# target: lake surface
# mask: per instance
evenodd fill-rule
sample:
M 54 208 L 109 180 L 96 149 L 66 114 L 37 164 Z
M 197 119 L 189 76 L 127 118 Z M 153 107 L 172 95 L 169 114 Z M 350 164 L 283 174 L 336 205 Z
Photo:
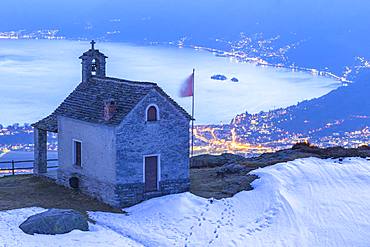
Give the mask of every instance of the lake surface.
M 34 153 L 32 152 L 20 151 L 11 151 L 11 152 L 4 154 L 0 155 L 0 162 L 6 162 L 8 163 L 2 164 L 4 163 L 0 163 L 0 177 L 5 175 L 9 175 L 13 172 L 10 170 L 3 170 L 6 169 L 11 169 L 12 167 L 11 162 L 12 160 L 17 161 L 29 161 L 31 162 L 15 163 L 15 168 L 28 168 L 26 169 L 19 169 L 15 171 L 18 174 L 22 174 L 31 173 L 32 171 L 33 163 L 34 157 Z M 58 157 L 57 152 L 48 152 L 48 159 L 57 159 Z M 57 166 L 59 162 L 55 161 L 50 161 L 49 163 L 48 161 L 48 166 Z M 49 168 L 52 169 L 56 169 L 54 168 Z
M 181 105 L 190 112 L 191 106 L 191 98 L 178 98 L 178 92 L 181 84 L 191 73 L 192 69 L 196 68 L 195 81 L 196 101 L 195 116 L 197 124 L 220 123 L 228 123 L 235 115 L 247 111 L 252 113 L 295 104 L 300 101 L 321 96 L 340 86 L 340 82 L 302 72 L 293 72 L 289 70 L 269 67 L 258 67 L 252 64 L 238 63 L 227 58 L 217 57 L 208 52 L 185 49 L 154 46 L 148 46 L 144 47 L 121 43 L 99 43 L 95 46 L 108 56 L 107 65 L 107 76 L 144 81 L 152 81 L 156 82 Z M 76 86 L 80 82 L 81 74 L 81 65 L 78 57 L 85 51 L 89 49 L 89 43 L 76 41 L 19 40 L 0 40 L 0 123 L 4 124 L 33 122 L 51 113 Z M 211 75 L 220 74 L 227 76 L 230 80 L 233 77 L 239 78 L 239 82 L 211 80 Z
M 34 159 L 34 154 L 33 152 L 21 151 L 11 151 L 11 152 L 4 154 L 0 155 L 0 162 L 6 162 L 14 160 L 15 161 L 33 161 Z M 28 162 L 26 163 L 19 163 L 14 166 L 18 168 L 29 167 L 33 167 L 33 162 Z M 57 152 L 48 152 L 48 159 L 56 159 L 59 157 L 58 156 Z M 6 163 L 8 164 L 0 164 L 0 168 L 11 168 L 11 163 Z M 53 166 L 57 164 L 57 162 L 49 162 L 48 166 Z

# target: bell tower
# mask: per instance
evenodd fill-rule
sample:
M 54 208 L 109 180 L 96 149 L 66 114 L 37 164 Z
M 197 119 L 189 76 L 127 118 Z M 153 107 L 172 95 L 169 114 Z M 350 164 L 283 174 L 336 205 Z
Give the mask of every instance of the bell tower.
M 90 43 L 92 47 L 81 56 L 78 58 L 82 60 L 82 82 L 86 82 L 93 76 L 101 77 L 105 77 L 106 75 L 106 56 L 98 50 L 94 48 L 96 43 L 93 39 Z

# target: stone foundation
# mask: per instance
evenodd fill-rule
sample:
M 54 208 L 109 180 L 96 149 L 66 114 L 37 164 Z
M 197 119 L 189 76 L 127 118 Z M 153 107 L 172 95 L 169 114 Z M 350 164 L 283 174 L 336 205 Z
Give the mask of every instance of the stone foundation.
M 136 204 L 144 200 L 144 184 L 142 183 L 134 183 L 132 184 L 120 184 L 116 186 L 116 194 L 118 195 L 120 208 L 121 207 L 128 207 Z
M 180 193 L 184 192 L 189 191 L 190 185 L 190 181 L 186 179 L 182 179 L 178 180 L 168 180 L 159 182 L 159 190 L 153 192 L 145 193 L 144 188 L 144 183 L 122 184 L 116 186 L 116 193 L 118 196 L 120 203 L 119 202 L 120 207 L 127 207 L 131 206 L 148 199 L 165 195 L 172 194 Z
M 79 173 L 67 172 L 60 169 L 58 171 L 58 176 L 57 183 L 70 188 L 69 183 L 69 179 L 72 177 L 77 177 L 79 180 L 79 188 L 81 192 L 85 194 L 93 197 L 103 202 L 115 207 L 119 207 L 119 200 L 117 195 L 115 192 L 115 185 L 106 182 L 102 182 L 93 178 L 85 176 Z
M 161 190 L 163 195 L 170 194 L 174 194 L 179 193 L 186 192 L 190 190 L 190 180 L 188 179 L 181 179 L 177 180 L 172 180 L 160 181 L 160 192 Z
M 77 177 L 79 180 L 79 188 L 81 192 L 97 199 L 112 206 L 122 208 L 132 206 L 145 200 L 155 197 L 189 191 L 190 185 L 190 181 L 185 179 L 177 180 L 168 180 L 159 182 L 159 190 L 154 192 L 145 193 L 144 188 L 144 183 L 120 184 L 116 185 L 96 180 L 78 173 L 68 172 L 59 169 L 57 183 L 70 188 L 69 181 L 70 177 Z

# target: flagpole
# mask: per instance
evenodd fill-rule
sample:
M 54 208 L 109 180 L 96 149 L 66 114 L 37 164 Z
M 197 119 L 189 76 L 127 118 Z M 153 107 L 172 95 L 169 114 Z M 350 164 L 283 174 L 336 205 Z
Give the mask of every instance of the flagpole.
M 194 102 L 195 88 L 194 83 L 195 85 L 195 69 L 193 69 L 193 75 L 192 73 L 193 79 L 193 83 L 192 88 L 193 86 L 192 91 L 193 91 L 192 96 L 192 133 L 191 131 L 192 136 L 192 140 L 191 153 L 191 157 L 195 156 L 194 155 Z

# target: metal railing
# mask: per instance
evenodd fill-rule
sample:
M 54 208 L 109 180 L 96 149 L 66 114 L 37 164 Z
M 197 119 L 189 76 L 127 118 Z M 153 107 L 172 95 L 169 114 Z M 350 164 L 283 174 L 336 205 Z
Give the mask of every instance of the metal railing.
M 33 166 L 34 160 L 11 160 L 7 161 L 0 161 L 0 176 L 3 174 L 1 173 L 5 173 L 4 175 L 11 173 L 11 175 L 17 175 L 17 170 L 18 172 L 18 174 L 22 174 L 32 173 L 34 168 Z M 26 163 L 31 163 L 32 165 L 32 167 L 16 167 L 17 164 L 23 164 Z M 57 159 L 49 159 L 48 158 L 47 163 L 51 162 L 55 162 L 59 160 Z M 57 165 L 53 165 L 55 166 L 47 166 L 47 169 L 52 168 L 56 168 L 60 167 Z M 1 166 L 5 164 L 9 165 L 12 167 L 2 168 Z

